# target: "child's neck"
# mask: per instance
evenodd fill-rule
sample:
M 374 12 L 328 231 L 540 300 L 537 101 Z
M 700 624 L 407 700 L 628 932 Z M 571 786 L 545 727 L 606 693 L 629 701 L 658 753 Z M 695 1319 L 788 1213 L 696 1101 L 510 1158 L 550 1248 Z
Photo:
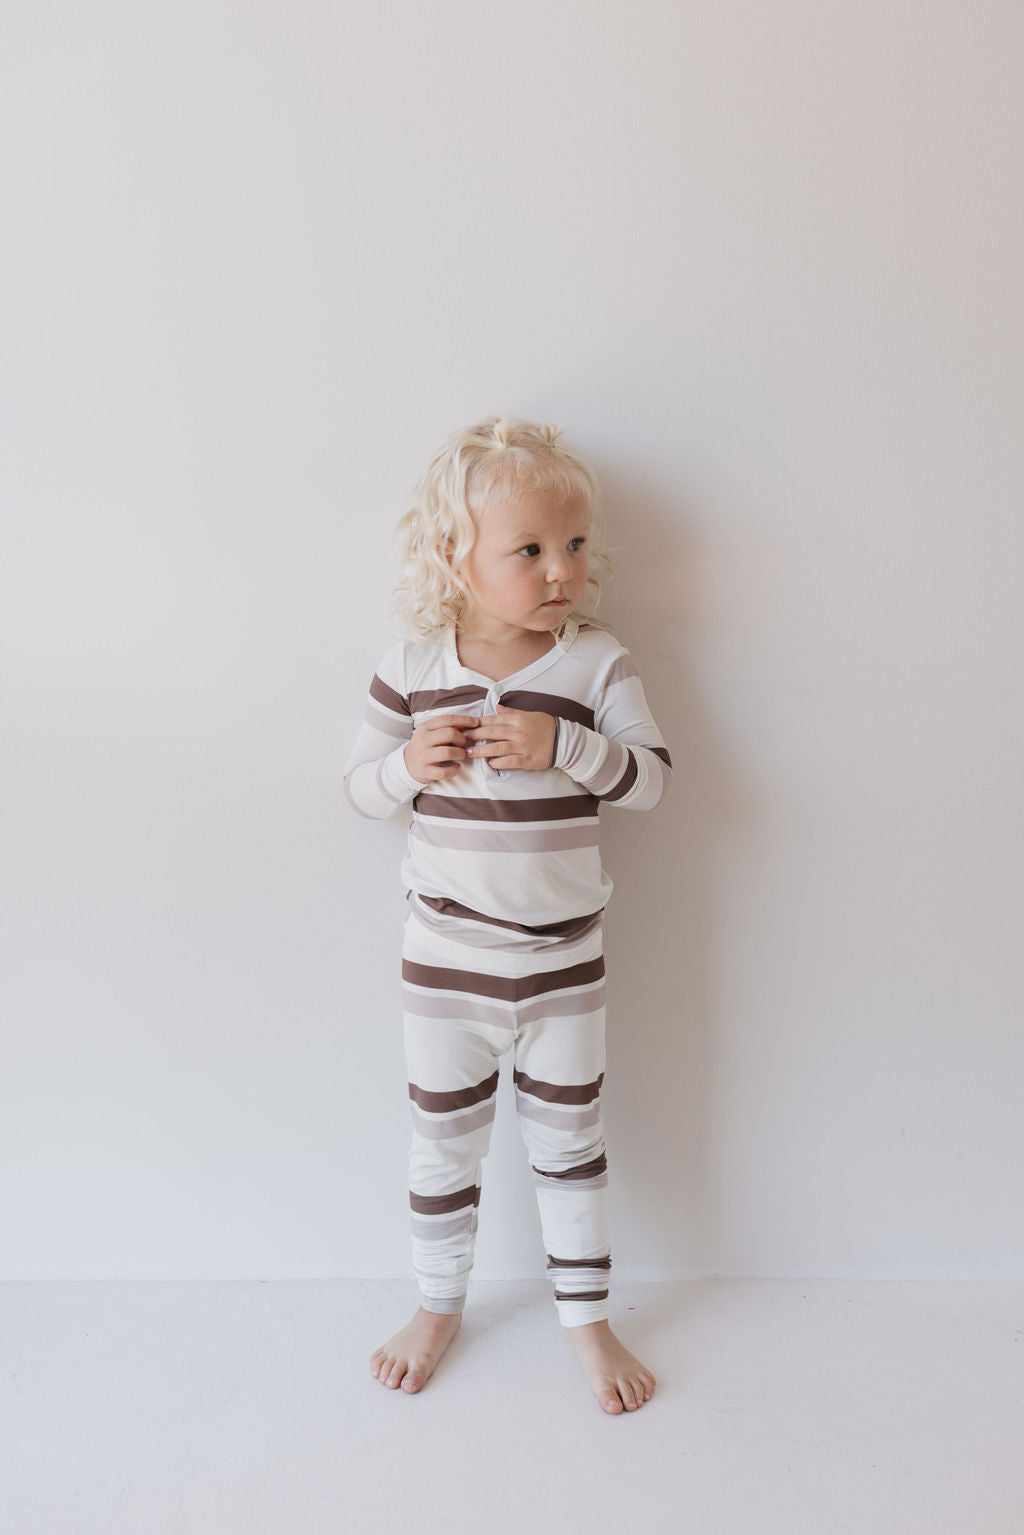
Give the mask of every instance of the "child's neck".
M 555 647 L 555 634 L 549 631 L 527 632 L 512 639 L 494 640 L 458 629 L 456 633 L 457 653 L 462 666 L 498 681 L 525 668 Z

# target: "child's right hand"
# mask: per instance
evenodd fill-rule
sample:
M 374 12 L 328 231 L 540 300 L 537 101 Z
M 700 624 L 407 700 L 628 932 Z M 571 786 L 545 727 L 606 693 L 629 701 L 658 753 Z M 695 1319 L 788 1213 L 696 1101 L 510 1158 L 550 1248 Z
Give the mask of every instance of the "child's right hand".
M 462 732 L 479 724 L 479 717 L 450 714 L 435 716 L 417 726 L 404 749 L 404 757 L 409 773 L 420 782 L 430 782 L 452 778 L 466 759 L 466 741 Z

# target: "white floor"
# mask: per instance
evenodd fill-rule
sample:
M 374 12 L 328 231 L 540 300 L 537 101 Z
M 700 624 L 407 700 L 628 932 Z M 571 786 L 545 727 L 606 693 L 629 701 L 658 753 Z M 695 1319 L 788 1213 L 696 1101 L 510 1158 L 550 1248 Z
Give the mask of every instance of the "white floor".
M 385 1390 L 369 1376 L 367 1357 L 414 1309 L 409 1285 L 364 1282 L 0 1285 L 0 1528 L 8 1535 L 315 1535 L 325 1532 L 520 1532 L 555 1535 L 647 1530 L 777 1535 L 1020 1535 L 1024 1528 L 1024 1284 L 706 1281 L 616 1286 L 612 1325 L 659 1378 L 655 1399 L 635 1413 L 611 1419 L 598 1409 L 561 1337 L 545 1283 L 475 1283 L 462 1329 L 433 1379 L 418 1397 Z

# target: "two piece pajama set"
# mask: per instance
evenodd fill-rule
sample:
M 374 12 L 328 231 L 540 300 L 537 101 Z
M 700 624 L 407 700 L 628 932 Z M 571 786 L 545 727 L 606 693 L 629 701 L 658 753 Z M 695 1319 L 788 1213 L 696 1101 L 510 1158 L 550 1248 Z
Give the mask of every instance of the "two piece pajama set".
M 655 807 L 667 787 L 672 765 L 628 650 L 598 626 L 569 620 L 547 654 L 500 682 L 461 665 L 453 631 L 437 646 L 402 640 L 387 652 L 372 680 L 363 723 L 345 770 L 346 795 L 360 815 L 383 819 L 411 802 L 412 818 L 402 875 L 409 905 L 402 951 L 403 1020 L 413 1131 L 409 1170 L 413 1263 L 424 1309 L 448 1314 L 463 1310 L 477 1226 L 481 1163 L 490 1142 L 501 1056 L 512 1049 L 517 1113 L 532 1168 L 550 1277 L 561 1323 L 569 1327 L 607 1318 L 611 1261 L 607 1209 L 607 1168 L 599 1096 L 604 1073 L 605 978 L 602 917 L 613 885 L 600 864 L 598 811 L 601 803 L 641 810 Z M 553 766 L 542 771 L 495 770 L 484 758 L 468 759 L 454 778 L 423 784 L 410 776 L 402 752 L 418 723 L 440 714 L 492 715 L 499 705 L 553 714 L 557 728 Z

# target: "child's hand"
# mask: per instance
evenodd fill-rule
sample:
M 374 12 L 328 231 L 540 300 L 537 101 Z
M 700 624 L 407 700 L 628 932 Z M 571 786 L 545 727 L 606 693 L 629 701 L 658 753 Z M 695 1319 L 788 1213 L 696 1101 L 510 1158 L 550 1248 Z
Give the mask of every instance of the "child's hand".
M 479 724 L 478 716 L 463 716 L 451 714 L 432 717 L 416 727 L 404 750 L 404 757 L 409 773 L 420 782 L 430 782 L 452 778 L 458 771 L 467 754 L 465 733 L 466 728 Z
M 475 728 L 465 731 L 465 739 L 470 743 L 468 753 L 472 758 L 485 757 L 495 769 L 542 770 L 551 767 L 556 728 L 555 717 L 542 712 L 518 710 L 499 704 L 497 714 L 473 722 Z

